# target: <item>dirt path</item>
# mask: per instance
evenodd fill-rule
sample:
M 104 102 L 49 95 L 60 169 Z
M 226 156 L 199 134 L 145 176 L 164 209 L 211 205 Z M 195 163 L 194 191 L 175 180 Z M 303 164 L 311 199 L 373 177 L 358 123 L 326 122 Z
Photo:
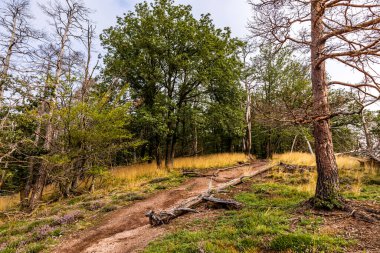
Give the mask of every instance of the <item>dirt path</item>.
M 66 239 L 56 248 L 54 252 L 59 253 L 77 253 L 81 252 L 90 253 L 118 253 L 135 252 L 144 248 L 149 242 L 168 231 L 168 226 L 162 226 L 153 228 L 148 224 L 148 220 L 144 215 L 147 210 L 164 210 L 172 208 L 180 204 L 188 199 L 199 195 L 208 190 L 210 178 L 191 178 L 179 187 L 173 189 L 160 192 L 144 200 L 136 202 L 126 207 L 109 214 L 104 219 L 101 224 L 96 227 L 77 233 Z M 266 162 L 256 162 L 254 164 L 220 172 L 216 182 L 214 181 L 212 186 L 214 187 L 244 175 L 266 165 Z

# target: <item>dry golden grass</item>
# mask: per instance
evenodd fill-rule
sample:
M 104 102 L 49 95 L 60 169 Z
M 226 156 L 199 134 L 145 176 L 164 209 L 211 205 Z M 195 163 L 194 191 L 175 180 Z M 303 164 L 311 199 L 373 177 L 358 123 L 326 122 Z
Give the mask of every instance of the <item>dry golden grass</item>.
M 150 164 L 138 164 L 129 166 L 119 167 L 112 169 L 109 174 L 109 179 L 112 179 L 108 183 L 104 183 L 97 181 L 97 190 L 105 194 L 110 190 L 117 188 L 121 188 L 126 191 L 139 189 L 143 183 L 156 178 L 165 177 L 169 176 L 177 171 L 187 168 L 190 169 L 204 169 L 220 167 L 225 167 L 237 164 L 239 162 L 243 162 L 247 161 L 247 157 L 241 153 L 224 153 L 220 154 L 216 154 L 195 157 L 177 158 L 174 162 L 174 169 L 170 172 L 165 169 L 158 169 L 154 163 Z M 11 207 L 18 203 L 18 195 L 5 197 L 0 197 L 0 211 Z M 54 192 L 54 185 L 46 187 L 44 195 L 46 196 Z
M 166 177 L 170 175 L 170 173 L 174 173 L 183 169 L 196 169 L 200 170 L 203 169 L 225 167 L 237 164 L 239 162 L 243 162 L 247 161 L 247 157 L 241 153 L 224 153 L 220 154 L 216 154 L 194 157 L 177 158 L 174 162 L 174 169 L 170 172 L 165 169 L 158 169 L 154 163 L 150 164 L 147 163 L 143 164 L 139 164 L 128 166 L 114 168 L 110 173 L 113 179 L 117 179 L 121 180 L 127 184 L 123 185 L 129 190 L 133 190 L 139 187 L 143 183 L 152 179 L 162 177 Z
M 112 179 L 122 181 L 124 190 L 135 190 L 139 188 L 141 184 L 155 178 L 165 177 L 169 176 L 169 171 L 162 169 L 157 169 L 157 166 L 154 164 L 137 164 L 135 165 L 127 166 L 114 168 L 110 171 L 110 175 Z M 106 187 L 109 190 L 113 185 L 107 184 Z M 121 186 L 116 186 L 119 187 Z
M 241 153 L 223 153 L 221 154 L 217 154 L 195 157 L 179 158 L 175 160 L 174 165 L 174 169 L 183 169 L 187 168 L 196 169 L 201 169 L 216 168 L 229 166 L 237 164 L 239 162 L 246 162 L 247 158 L 245 154 Z
M 277 162 L 282 162 L 288 164 L 296 165 L 309 166 L 316 166 L 315 157 L 315 156 L 308 153 L 294 152 L 292 153 L 277 154 L 273 156 L 273 160 Z M 344 170 L 349 169 L 356 169 L 360 167 L 360 162 L 357 158 L 349 156 L 338 156 L 336 159 L 339 168 Z
M 8 196 L 4 196 L 0 197 L 0 211 L 3 211 L 9 208 L 10 208 L 15 205 L 19 202 L 19 197 L 16 193 L 15 195 Z
M 377 172 L 377 168 L 375 165 L 367 163 L 364 164 L 364 168 L 362 167 L 359 159 L 354 157 L 348 156 L 337 156 L 336 158 L 339 171 L 340 177 L 349 177 L 355 179 L 355 183 L 351 184 L 350 192 L 357 196 L 361 194 L 363 183 L 363 179 L 365 175 L 376 176 Z M 288 164 L 294 165 L 309 166 L 316 166 L 315 156 L 308 153 L 293 152 L 295 153 L 291 153 L 277 154 L 273 156 L 273 162 L 282 162 Z M 308 178 L 308 183 L 302 184 L 297 186 L 299 190 L 307 192 L 313 194 L 315 191 L 317 179 L 317 174 L 315 169 L 309 173 Z

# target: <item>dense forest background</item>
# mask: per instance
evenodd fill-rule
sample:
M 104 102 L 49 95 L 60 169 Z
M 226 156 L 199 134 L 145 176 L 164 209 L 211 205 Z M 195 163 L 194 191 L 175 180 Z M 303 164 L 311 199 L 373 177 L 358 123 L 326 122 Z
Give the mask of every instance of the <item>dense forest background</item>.
M 113 166 L 147 162 L 156 164 L 159 169 L 171 169 L 175 157 L 228 152 L 241 152 L 261 158 L 270 158 L 275 152 L 296 151 L 313 152 L 314 143 L 311 116 L 313 111 L 310 72 L 310 63 L 290 46 L 280 48 L 272 44 L 259 45 L 253 35 L 246 39 L 233 38 L 228 28 L 221 29 L 214 26 L 211 15 L 204 15 L 197 19 L 193 16 L 191 6 L 177 5 L 172 0 L 157 0 L 152 5 L 145 2 L 137 5 L 134 11 L 118 18 L 115 25 L 100 33 L 89 18 L 90 8 L 75 0 L 54 1 L 41 7 L 52 29 L 49 33 L 30 26 L 31 15 L 29 0 L 8 0 L 0 4 L 0 195 L 19 193 L 21 206 L 26 209 L 34 209 L 47 185 L 54 185 L 64 198 L 76 193 L 79 181 L 99 177 Z M 349 88 L 339 89 L 330 89 L 328 98 L 333 116 L 331 126 L 335 151 L 341 153 L 364 149 L 377 150 L 380 134 L 380 116 L 376 109 L 368 110 L 368 94 Z M 94 43 L 99 37 L 107 54 L 98 57 L 94 51 Z

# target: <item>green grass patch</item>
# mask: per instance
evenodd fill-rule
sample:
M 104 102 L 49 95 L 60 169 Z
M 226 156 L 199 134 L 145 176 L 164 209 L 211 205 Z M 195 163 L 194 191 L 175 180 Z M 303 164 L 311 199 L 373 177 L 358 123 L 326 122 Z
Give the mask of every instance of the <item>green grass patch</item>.
M 253 184 L 250 190 L 236 195 L 236 199 L 244 204 L 244 209 L 236 211 L 225 211 L 217 220 L 198 219 L 187 226 L 163 238 L 152 243 L 145 249 L 145 253 L 172 252 L 186 253 L 197 252 L 210 252 L 210 253 L 273 251 L 296 252 L 341 252 L 348 243 L 344 240 L 337 237 L 316 233 L 317 227 L 321 224 L 322 220 L 313 216 L 305 217 L 291 231 L 290 224 L 292 212 L 301 203 L 310 197 L 308 193 L 298 191 L 295 187 L 274 183 Z
M 315 235 L 303 233 L 293 233 L 291 234 L 285 234 L 276 236 L 270 243 L 269 248 L 270 250 L 284 252 L 295 252 L 299 253 L 314 252 L 344 252 L 344 246 L 348 246 L 349 242 L 345 241 L 345 240 L 338 237 L 334 237 L 323 235 Z

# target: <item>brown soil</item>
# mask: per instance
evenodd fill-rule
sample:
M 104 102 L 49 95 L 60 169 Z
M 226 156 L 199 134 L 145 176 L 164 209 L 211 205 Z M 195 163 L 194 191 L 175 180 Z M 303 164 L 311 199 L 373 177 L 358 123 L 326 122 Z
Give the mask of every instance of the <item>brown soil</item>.
M 380 222 L 377 220 L 371 223 L 362 220 L 351 213 L 343 211 L 335 211 L 333 212 L 316 212 L 315 215 L 323 218 L 323 225 L 320 229 L 322 232 L 340 235 L 347 240 L 355 240 L 354 245 L 347 249 L 346 253 L 357 253 L 361 252 L 372 253 L 380 253 Z M 380 213 L 380 205 L 374 203 L 370 201 L 350 201 L 349 204 L 354 210 L 363 212 L 367 209 L 376 210 Z
M 188 180 L 180 186 L 174 189 L 159 192 L 144 200 L 136 202 L 126 207 L 109 214 L 103 220 L 100 225 L 84 231 L 72 235 L 64 240 L 54 251 L 57 253 L 77 253 L 81 252 L 90 253 L 118 253 L 135 252 L 144 248 L 149 242 L 158 237 L 173 229 L 174 224 L 157 227 L 151 227 L 147 219 L 144 214 L 149 210 L 166 210 L 176 207 L 190 198 L 197 196 L 208 190 L 210 182 L 209 178 L 203 177 L 201 178 L 192 178 Z M 212 181 L 212 186 L 215 187 L 231 180 L 248 174 L 254 170 L 266 165 L 266 162 L 256 162 L 254 164 L 220 172 L 216 181 Z M 188 214 L 187 217 L 196 218 L 199 214 Z

